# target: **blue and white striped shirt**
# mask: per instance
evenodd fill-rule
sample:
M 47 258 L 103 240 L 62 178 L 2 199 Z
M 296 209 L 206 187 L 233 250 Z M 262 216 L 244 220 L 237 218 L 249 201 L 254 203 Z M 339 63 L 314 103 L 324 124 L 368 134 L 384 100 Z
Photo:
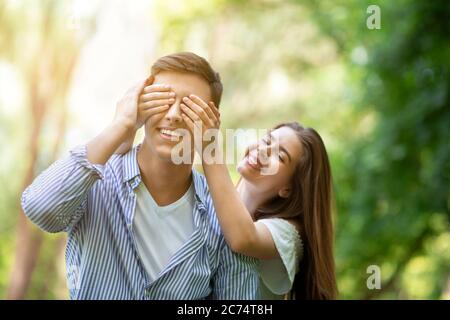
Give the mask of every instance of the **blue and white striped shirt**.
M 257 260 L 233 253 L 227 245 L 222 234 L 204 176 L 192 170 L 196 201 L 193 214 L 195 227 L 195 231 L 188 241 L 176 252 L 158 278 L 151 280 L 145 271 L 138 254 L 132 227 L 136 201 L 134 189 L 142 182 L 137 161 L 137 146 L 124 155 L 113 155 L 105 165 L 93 165 L 86 158 L 86 146 L 79 146 L 71 151 L 69 156 L 54 163 L 34 180 L 23 192 L 21 201 L 24 212 L 34 223 L 47 232 L 68 231 L 68 238 L 66 250 L 66 272 L 71 299 L 256 299 L 258 290 Z

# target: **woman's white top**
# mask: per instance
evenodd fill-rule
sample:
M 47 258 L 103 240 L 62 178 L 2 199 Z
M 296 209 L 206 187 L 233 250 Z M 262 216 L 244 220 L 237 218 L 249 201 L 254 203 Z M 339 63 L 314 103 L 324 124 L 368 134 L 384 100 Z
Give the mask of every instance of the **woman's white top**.
M 293 224 L 284 219 L 278 218 L 259 219 L 256 223 L 263 223 L 269 229 L 280 257 L 268 260 L 260 260 L 259 268 L 260 282 L 259 288 L 261 299 L 283 299 L 285 294 L 291 290 L 295 276 L 298 271 L 299 262 L 303 255 L 303 245 L 299 233 Z

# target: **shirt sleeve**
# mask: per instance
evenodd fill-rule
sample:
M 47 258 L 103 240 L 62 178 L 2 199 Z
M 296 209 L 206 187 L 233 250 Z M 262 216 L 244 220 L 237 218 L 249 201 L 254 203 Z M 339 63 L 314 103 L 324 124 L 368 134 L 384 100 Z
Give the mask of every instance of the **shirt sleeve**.
M 39 175 L 35 179 L 24 191 L 21 198 L 21 205 L 26 216 L 39 227 L 45 231 L 53 233 L 64 231 L 68 231 L 79 220 L 86 210 L 87 193 L 97 180 L 103 179 L 104 171 L 104 166 L 91 164 L 87 159 L 86 152 L 86 145 L 76 147 L 70 151 L 70 156 L 57 161 Z
M 212 299 L 223 300 L 253 300 L 258 299 L 258 282 L 257 259 L 232 252 L 228 245 L 223 240 L 219 261 L 219 265 L 213 278 L 213 291 L 211 297 Z
M 266 287 L 273 293 L 277 295 L 282 295 L 287 293 L 291 290 L 295 276 L 298 271 L 299 262 L 303 254 L 303 245 L 300 237 L 295 227 L 285 219 L 277 218 L 259 219 L 257 223 L 263 223 L 269 229 L 280 257 L 275 259 L 265 260 L 261 260 L 259 270 L 261 279 Z

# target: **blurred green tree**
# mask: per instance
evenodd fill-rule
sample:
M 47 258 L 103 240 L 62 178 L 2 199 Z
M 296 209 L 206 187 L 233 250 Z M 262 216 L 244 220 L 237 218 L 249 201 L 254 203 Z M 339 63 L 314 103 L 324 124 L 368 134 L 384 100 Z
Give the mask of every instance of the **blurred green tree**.
M 68 4 L 52 0 L 38 2 L 14 5 L 9 2 L 0 4 L 0 29 L 2 30 L 0 40 L 0 53 L 4 59 L 13 65 L 24 81 L 26 112 L 19 121 L 25 121 L 27 134 L 25 145 L 21 148 L 21 156 L 26 162 L 21 185 L 15 192 L 17 197 L 10 199 L 9 209 L 19 211 L 16 234 L 14 257 L 6 295 L 7 299 L 18 299 L 47 296 L 49 287 L 55 283 L 47 275 L 54 273 L 56 257 L 63 247 L 64 239 L 62 235 L 55 237 L 44 236 L 24 215 L 18 200 L 23 189 L 30 184 L 36 175 L 56 160 L 66 131 L 66 96 L 70 83 L 72 72 L 76 64 L 82 39 L 71 29 L 69 18 L 65 13 L 68 9 Z M 60 249 L 44 256 L 40 256 L 42 245 Z M 34 276 L 36 280 L 30 288 Z M 38 266 L 39 272 L 33 273 Z
M 348 292 L 342 292 L 343 297 L 358 298 L 374 298 L 383 293 L 383 297 L 440 298 L 446 290 L 450 267 L 450 254 L 448 245 L 437 249 L 438 242 L 449 236 L 450 180 L 450 75 L 449 71 L 450 43 L 448 36 L 450 31 L 450 3 L 446 1 L 344 1 L 330 3 L 311 1 L 310 5 L 314 10 L 316 19 L 326 33 L 335 38 L 361 92 L 354 100 L 354 113 L 363 121 L 367 116 L 372 119 L 372 129 L 364 135 L 357 135 L 340 155 L 335 172 L 339 219 L 337 243 L 338 264 L 341 280 L 349 281 Z M 403 274 L 417 257 L 426 257 L 432 268 L 419 288 L 423 292 L 413 292 L 411 284 L 420 280 Z M 383 279 L 382 290 L 368 291 L 365 285 L 365 267 L 372 264 L 381 265 Z M 368 30 L 365 26 L 365 20 L 368 16 L 365 10 L 371 4 L 377 4 L 381 10 L 381 30 Z

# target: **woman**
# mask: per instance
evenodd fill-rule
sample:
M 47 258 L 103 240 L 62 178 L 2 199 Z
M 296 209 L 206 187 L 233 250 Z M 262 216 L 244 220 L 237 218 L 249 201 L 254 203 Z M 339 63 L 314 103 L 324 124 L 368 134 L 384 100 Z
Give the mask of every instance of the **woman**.
M 330 165 L 324 144 L 318 133 L 313 128 L 305 128 L 295 122 L 281 124 L 270 130 L 266 136 L 257 143 L 248 147 L 244 157 L 237 168 L 241 178 L 235 188 L 226 166 L 218 163 L 209 164 L 203 160 L 203 167 L 220 224 L 227 242 L 233 251 L 260 259 L 261 298 L 266 299 L 283 298 L 286 293 L 290 299 L 336 299 L 337 293 L 333 253 L 332 200 L 332 183 Z M 192 132 L 195 125 L 201 125 L 203 131 L 219 127 L 220 115 L 216 107 L 211 103 L 201 103 L 202 113 L 195 104 L 187 102 L 181 108 L 183 112 L 182 116 L 188 127 Z M 270 171 L 275 174 L 263 174 Z

